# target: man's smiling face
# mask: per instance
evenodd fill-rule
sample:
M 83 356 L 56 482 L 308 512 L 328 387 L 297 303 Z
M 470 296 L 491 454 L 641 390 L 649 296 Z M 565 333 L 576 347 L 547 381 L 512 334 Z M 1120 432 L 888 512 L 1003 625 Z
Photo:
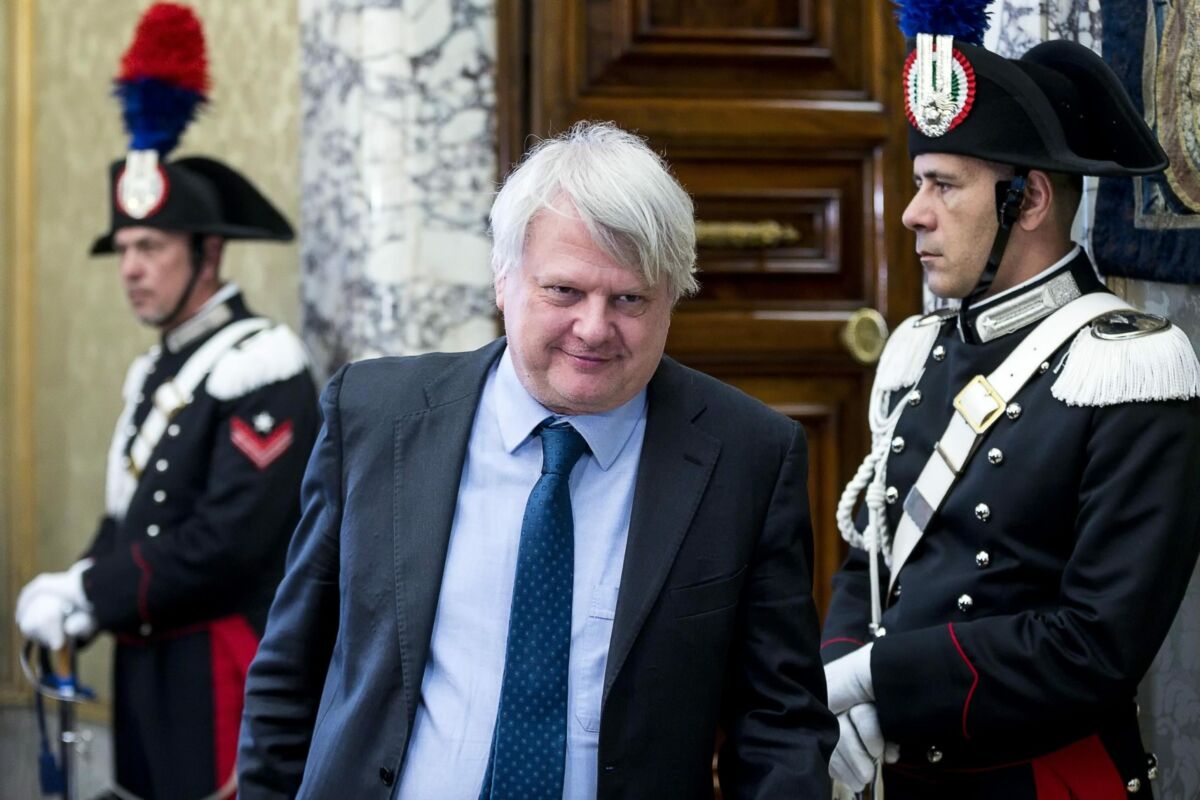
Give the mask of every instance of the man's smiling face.
M 554 208 L 540 212 L 530 223 L 522 264 L 497 279 L 495 287 L 516 372 L 524 388 L 545 407 L 562 414 L 591 414 L 613 410 L 634 397 L 649 381 L 661 361 L 670 322 L 672 304 L 664 284 L 649 288 L 636 266 L 620 264 L 597 245 L 569 201 L 563 200 Z

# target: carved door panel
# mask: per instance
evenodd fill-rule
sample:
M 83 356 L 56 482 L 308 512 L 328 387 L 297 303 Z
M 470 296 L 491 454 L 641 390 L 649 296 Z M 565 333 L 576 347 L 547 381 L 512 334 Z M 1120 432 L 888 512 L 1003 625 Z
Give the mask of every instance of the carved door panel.
M 920 270 L 899 218 L 911 186 L 899 75 L 904 47 L 884 0 L 499 0 L 501 164 L 518 161 L 530 134 L 546 137 L 581 119 L 609 120 L 643 135 L 664 155 L 696 201 L 702 292 L 676 309 L 667 353 L 753 394 L 806 425 L 810 443 L 810 491 L 816 540 L 815 591 L 822 614 L 828 600 L 830 578 L 845 553 L 833 521 L 838 495 L 868 447 L 865 408 L 871 372 L 850 350 L 869 361 L 881 345 L 880 323 L 895 324 L 920 308 Z

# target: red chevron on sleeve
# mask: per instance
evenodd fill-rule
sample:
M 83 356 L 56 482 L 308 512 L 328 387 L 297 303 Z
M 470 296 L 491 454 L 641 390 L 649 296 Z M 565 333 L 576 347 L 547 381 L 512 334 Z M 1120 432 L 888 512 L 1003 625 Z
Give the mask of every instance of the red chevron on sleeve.
M 292 422 L 288 420 L 276 426 L 269 434 L 259 435 L 250 424 L 237 417 L 232 417 L 230 433 L 232 444 L 246 456 L 260 471 L 265 469 L 282 455 L 290 446 L 294 439 Z

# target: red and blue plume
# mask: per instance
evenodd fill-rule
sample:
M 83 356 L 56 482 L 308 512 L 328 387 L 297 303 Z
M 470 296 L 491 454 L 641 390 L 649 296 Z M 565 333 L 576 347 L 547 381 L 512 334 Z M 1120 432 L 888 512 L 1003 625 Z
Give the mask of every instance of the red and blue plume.
M 149 7 L 140 20 L 132 43 L 123 56 L 114 91 L 122 106 L 125 126 L 131 137 L 130 150 L 156 150 L 161 158 L 174 148 L 201 105 L 207 102 L 207 93 L 210 87 L 203 29 L 190 7 L 161 1 Z
M 895 0 L 896 14 L 900 28 L 906 37 L 913 38 L 918 34 L 949 35 L 964 43 L 981 45 L 990 21 L 986 9 L 993 0 Z

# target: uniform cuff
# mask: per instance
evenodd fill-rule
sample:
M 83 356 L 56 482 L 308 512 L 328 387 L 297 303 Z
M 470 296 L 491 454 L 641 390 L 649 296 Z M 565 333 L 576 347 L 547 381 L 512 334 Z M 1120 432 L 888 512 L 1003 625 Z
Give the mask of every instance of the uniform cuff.
M 890 740 L 962 741 L 970 737 L 964 730 L 977 682 L 978 676 L 959 645 L 952 625 L 883 636 L 875 642 L 870 663 L 878 712 L 884 734 Z

